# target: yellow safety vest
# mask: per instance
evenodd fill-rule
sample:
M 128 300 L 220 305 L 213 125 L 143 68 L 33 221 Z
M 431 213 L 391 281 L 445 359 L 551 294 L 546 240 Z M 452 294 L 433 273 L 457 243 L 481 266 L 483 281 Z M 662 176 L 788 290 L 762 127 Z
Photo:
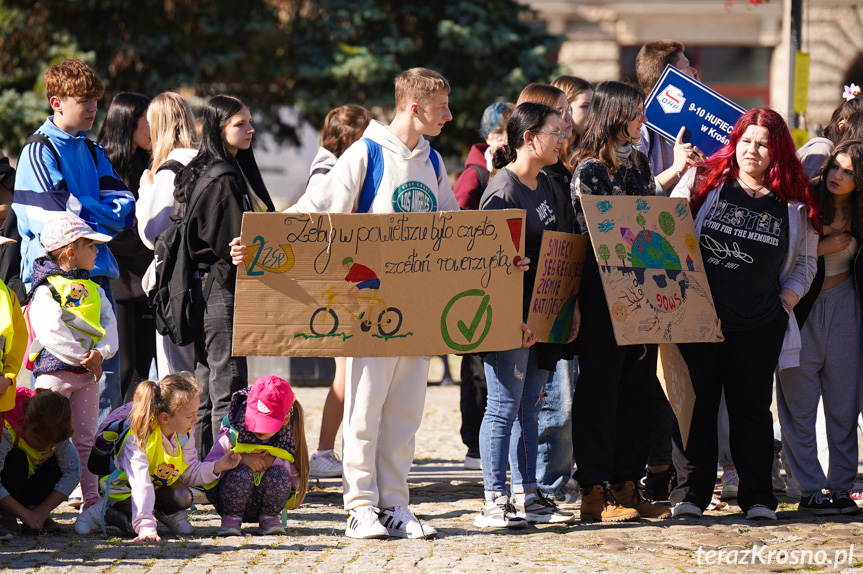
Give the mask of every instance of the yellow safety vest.
M 177 455 L 169 455 L 165 450 L 163 444 L 163 436 L 160 428 L 157 424 L 155 429 L 148 435 L 145 447 L 149 468 L 150 478 L 155 488 L 169 486 L 180 478 L 188 465 L 184 459 L 182 446 L 177 439 Z M 109 497 L 115 500 L 123 500 L 131 497 L 131 490 L 126 473 L 122 471 L 110 482 Z M 135 434 L 130 430 L 126 435 L 118 452 L 118 459 L 128 440 L 135 440 Z M 107 484 L 108 477 L 103 477 L 101 481 L 104 489 Z M 175 439 L 179 438 L 175 434 Z
M 13 428 L 9 421 L 5 421 L 5 427 L 12 437 L 14 448 L 18 448 L 25 453 L 28 464 L 28 477 L 33 475 L 39 467 L 43 463 L 55 453 L 56 449 L 56 445 L 52 446 L 48 451 L 37 451 L 26 442 L 23 437 L 19 437 Z
M 0 280 L 0 367 L 4 362 L 7 355 L 11 350 L 14 338 L 14 331 L 13 320 L 18 314 L 19 324 L 23 323 L 23 315 L 17 300 L 13 302 L 13 297 L 4 283 Z M 4 394 L 0 395 L 0 412 L 8 411 L 14 408 L 16 393 L 14 379 L 12 383 Z M 19 333 L 19 337 L 27 338 L 24 333 Z
M 98 285 L 90 279 L 71 279 L 54 274 L 46 279 L 60 297 L 59 303 L 62 311 L 61 319 L 69 328 L 74 338 L 86 352 L 92 350 L 101 339 L 105 337 L 106 332 L 100 323 L 102 302 L 98 292 Z M 39 353 L 44 347 L 36 338 L 31 345 L 29 357 L 31 361 L 35 361 Z

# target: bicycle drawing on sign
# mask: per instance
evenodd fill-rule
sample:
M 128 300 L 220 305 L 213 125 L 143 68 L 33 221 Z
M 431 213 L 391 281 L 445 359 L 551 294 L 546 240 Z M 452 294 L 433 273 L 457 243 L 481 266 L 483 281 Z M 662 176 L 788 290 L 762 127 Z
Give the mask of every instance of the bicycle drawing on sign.
M 375 326 L 383 337 L 389 337 L 395 335 L 401 327 L 403 318 L 400 310 L 394 307 L 388 307 L 385 301 L 377 296 L 377 291 L 380 286 L 380 280 L 372 269 L 354 262 L 351 257 L 347 257 L 341 262 L 348 270 L 345 281 L 352 284 L 348 292 L 338 292 L 333 285 L 321 294 L 327 301 L 327 305 L 315 310 L 311 316 L 310 329 L 314 335 L 322 336 L 334 334 L 338 328 L 339 322 L 336 305 L 360 322 L 360 330 L 367 333 Z M 369 291 L 371 295 L 363 295 L 363 291 Z M 364 302 L 369 302 L 366 307 Z

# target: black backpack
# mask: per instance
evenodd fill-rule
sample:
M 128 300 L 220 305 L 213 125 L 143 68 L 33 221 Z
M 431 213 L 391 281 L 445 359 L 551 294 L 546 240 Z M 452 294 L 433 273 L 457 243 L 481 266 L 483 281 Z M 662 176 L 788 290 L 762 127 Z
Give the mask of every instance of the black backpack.
M 210 273 L 202 291 L 196 290 L 193 278 L 198 266 L 191 260 L 187 244 L 188 216 L 193 210 L 204 189 L 215 179 L 226 173 L 232 172 L 240 175 L 236 168 L 226 163 L 220 163 L 213 166 L 200 177 L 188 199 L 183 216 L 172 217 L 173 225 L 158 236 L 154 244 L 155 274 L 155 286 L 148 296 L 148 304 L 153 309 L 157 331 L 164 336 L 168 336 L 175 345 L 186 345 L 193 342 L 200 329 L 204 308 L 204 296 L 209 292 L 216 273 Z

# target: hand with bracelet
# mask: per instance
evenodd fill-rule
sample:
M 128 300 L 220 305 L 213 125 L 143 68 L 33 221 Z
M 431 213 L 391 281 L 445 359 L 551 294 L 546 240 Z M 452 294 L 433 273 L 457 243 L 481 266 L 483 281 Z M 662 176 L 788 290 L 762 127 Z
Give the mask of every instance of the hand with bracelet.
M 792 290 L 788 288 L 783 288 L 780 292 L 779 296 L 783 309 L 790 315 L 793 309 L 796 305 L 798 301 L 798 297 L 796 293 Z

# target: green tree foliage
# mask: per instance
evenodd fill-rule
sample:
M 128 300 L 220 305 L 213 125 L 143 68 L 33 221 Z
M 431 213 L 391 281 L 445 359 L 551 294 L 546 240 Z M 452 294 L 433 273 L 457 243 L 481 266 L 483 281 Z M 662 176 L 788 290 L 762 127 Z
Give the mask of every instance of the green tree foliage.
M 281 139 L 294 137 L 292 126 L 278 115 L 279 106 L 295 104 L 312 124 L 319 127 L 328 109 L 347 103 L 358 103 L 386 116 L 393 106 L 393 76 L 408 67 L 425 66 L 443 73 L 454 87 L 450 97 L 454 119 L 434 144 L 442 152 L 463 151 L 478 139 L 477 130 L 482 110 L 499 96 L 512 100 L 527 82 L 552 80 L 556 72 L 555 57 L 561 38 L 549 36 L 543 27 L 526 22 L 530 10 L 512 0 L 430 2 L 422 0 L 135 0 L 4 0 L 0 4 L 0 146 L 15 152 L 48 112 L 40 79 L 45 68 L 67 57 L 82 57 L 100 73 L 107 88 L 103 110 L 118 91 L 135 91 L 152 97 L 161 91 L 186 89 L 204 97 L 223 92 L 239 95 L 250 105 L 261 129 L 274 133 Z
M 610 257 L 610 251 L 608 246 L 604 244 L 600 244 L 597 248 L 596 252 L 599 258 L 603 260 L 606 266 L 608 264 L 608 260 Z
M 625 246 L 621 243 L 617 243 L 615 246 L 615 252 L 618 258 L 621 259 L 623 266 L 626 267 L 626 256 L 627 254 Z
M 668 212 L 663 211 L 658 215 L 658 220 L 660 227 L 664 233 L 668 236 L 672 236 L 675 230 L 676 226 L 673 216 Z

